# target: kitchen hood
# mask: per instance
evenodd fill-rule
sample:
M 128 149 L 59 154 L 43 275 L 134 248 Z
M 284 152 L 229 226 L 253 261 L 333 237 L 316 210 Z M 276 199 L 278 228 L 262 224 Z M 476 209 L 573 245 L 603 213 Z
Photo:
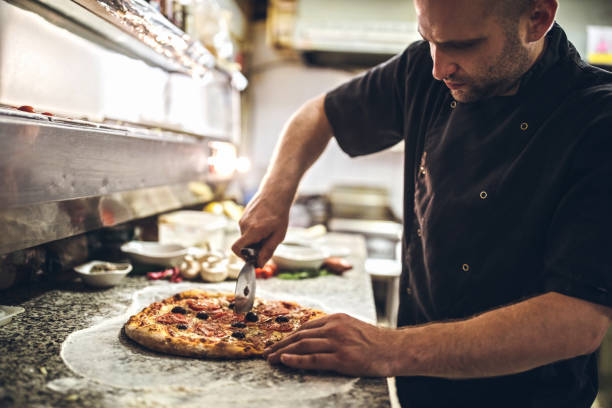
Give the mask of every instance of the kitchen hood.
M 350 53 L 391 55 L 401 52 L 409 44 L 420 39 L 417 29 L 416 16 L 412 2 L 403 0 L 336 0 L 332 1 L 320 0 L 298 0 L 288 9 L 286 0 L 273 2 L 283 6 L 285 13 L 278 13 L 286 19 L 282 23 L 285 28 L 292 27 L 292 33 L 284 36 L 291 39 L 283 44 L 301 52 Z M 287 18 L 293 18 L 292 24 L 288 24 Z M 288 16 L 286 11 L 292 9 L 292 15 Z

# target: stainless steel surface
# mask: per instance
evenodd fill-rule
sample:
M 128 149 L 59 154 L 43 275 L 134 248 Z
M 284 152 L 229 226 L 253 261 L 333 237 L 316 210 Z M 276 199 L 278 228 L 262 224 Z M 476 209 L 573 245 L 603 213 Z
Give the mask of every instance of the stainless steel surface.
M 248 83 L 245 77 L 235 68 L 222 63 L 199 42 L 195 41 L 178 28 L 145 1 L 141 0 L 124 0 L 120 2 L 110 2 L 91 0 L 7 0 L 12 4 L 24 9 L 32 11 L 71 31 L 78 31 L 91 39 L 94 34 L 108 41 L 104 45 L 119 50 L 125 54 L 147 62 L 171 72 L 180 72 L 192 77 L 201 77 L 211 70 L 215 70 L 227 76 L 234 86 L 240 91 L 245 89 Z M 81 29 L 75 29 L 74 25 L 79 25 Z M 84 34 L 83 29 L 91 31 Z
M 338 185 L 331 188 L 329 194 L 330 208 L 333 217 L 344 218 L 377 219 L 382 220 L 390 218 L 390 203 L 388 191 L 384 188 L 380 187 L 352 185 Z
M 13 106 L 30 105 L 40 112 L 48 111 L 58 115 L 100 122 L 111 120 L 138 124 L 220 138 L 237 143 L 240 135 L 240 93 L 232 85 L 236 78 L 216 67 L 208 68 L 203 75 L 192 76 L 181 73 L 172 59 L 160 54 L 143 42 L 70 0 L 45 0 L 41 2 L 30 0 L 1 0 L 0 5 L 0 104 Z
M 0 178 L 2 185 L 0 192 L 0 209 L 29 205 L 36 203 L 104 195 L 119 192 L 204 179 L 208 166 L 209 149 L 207 143 L 191 142 L 172 142 L 165 140 L 156 140 L 150 135 L 141 136 L 122 131 L 82 128 L 20 119 L 0 117 Z
M 134 219 L 150 216 L 158 213 L 208 201 L 211 197 L 195 193 L 189 182 L 175 185 L 158 187 L 71 200 L 41 203 L 24 206 L 0 209 L 0 254 L 7 253 L 75 235 L 99 228 L 118 224 Z
M 0 115 L 0 253 L 5 253 L 138 218 L 207 201 L 213 198 L 201 185 L 201 181 L 209 181 L 209 143 L 184 134 L 181 138 L 173 138 L 168 135 L 127 129 L 59 124 L 52 123 L 47 118 L 31 119 L 24 115 Z M 221 179 L 217 176 L 215 180 L 219 183 L 227 182 L 230 178 Z
M 245 313 L 251 310 L 254 303 L 256 288 L 255 266 L 257 261 L 258 251 L 252 247 L 248 247 L 241 250 L 241 254 L 244 258 L 246 262 L 240 272 L 236 283 L 235 294 L 235 311 L 239 313 Z
M 400 52 L 409 44 L 419 39 L 415 12 L 411 2 L 400 0 L 380 0 L 376 1 L 358 0 L 336 0 L 332 2 L 324 0 L 299 0 L 295 2 L 271 2 L 268 17 L 273 28 L 270 31 L 272 38 L 283 36 L 276 42 L 287 43 L 297 50 L 336 52 L 359 54 L 379 54 L 392 55 Z M 287 3 L 294 4 L 293 8 L 288 7 Z
M 344 232 L 375 236 L 380 236 L 395 240 L 401 239 L 402 231 L 402 224 L 394 221 L 374 220 L 353 219 L 335 218 L 329 219 L 329 227 L 330 231 Z

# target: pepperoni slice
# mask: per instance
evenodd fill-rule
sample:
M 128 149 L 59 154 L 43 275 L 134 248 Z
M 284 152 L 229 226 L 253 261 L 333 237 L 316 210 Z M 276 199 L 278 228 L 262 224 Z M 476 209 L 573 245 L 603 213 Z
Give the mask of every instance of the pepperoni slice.
M 273 316 L 284 315 L 290 313 L 290 309 L 286 307 L 280 302 L 270 302 L 270 303 L 263 305 L 260 312 L 267 316 Z
M 194 300 L 190 299 L 191 300 L 187 300 L 187 305 L 188 304 L 190 308 L 196 311 L 202 311 L 206 310 L 207 311 L 217 310 L 221 308 L 221 306 L 215 302 L 211 300 L 201 299 Z
M 247 338 L 249 342 L 253 344 L 256 348 L 261 349 L 265 348 L 268 344 L 268 343 L 272 344 L 272 342 L 269 338 L 269 334 L 265 333 L 261 333 L 259 334 L 249 335 Z
M 163 324 L 167 324 L 171 325 L 178 324 L 188 324 L 188 320 L 186 316 L 181 314 L 173 313 L 167 313 L 156 318 L 156 322 Z
M 207 337 L 214 337 L 221 338 L 226 336 L 227 334 L 224 328 L 213 322 L 200 322 L 194 327 L 194 331 L 197 333 Z
M 233 311 L 224 311 L 218 310 L 220 311 L 214 311 L 208 314 L 214 322 L 226 324 L 237 322 L 243 322 L 245 318 L 244 315 L 234 313 Z
M 281 300 L 281 304 L 286 308 L 291 310 L 297 307 L 295 306 L 297 305 L 288 302 L 282 301 Z

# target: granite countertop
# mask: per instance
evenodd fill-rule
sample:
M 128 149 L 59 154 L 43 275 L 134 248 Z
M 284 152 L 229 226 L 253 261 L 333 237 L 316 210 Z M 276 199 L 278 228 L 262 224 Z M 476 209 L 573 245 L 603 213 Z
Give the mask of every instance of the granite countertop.
M 390 406 L 387 383 L 384 378 L 351 378 L 328 373 L 303 372 L 268 364 L 260 359 L 237 361 L 209 361 L 157 354 L 143 349 L 126 338 L 120 329 L 141 296 L 182 290 L 191 283 L 148 282 L 144 276 L 129 276 L 117 286 L 109 289 L 92 289 L 77 281 L 45 287 L 24 287 L 0 293 L 0 304 L 22 306 L 26 310 L 0 329 L 0 407 L 47 407 L 51 406 L 100 407 L 241 406 L 260 407 L 369 407 Z M 342 276 L 328 276 L 298 281 L 285 281 L 275 278 L 258 281 L 258 296 L 272 294 L 308 300 L 330 312 L 345 312 L 368 321 L 375 321 L 376 316 L 370 280 L 364 271 L 365 245 L 361 237 L 329 233 L 328 244 L 351 248 L 350 259 L 356 267 Z M 227 282 L 225 288 L 235 283 Z

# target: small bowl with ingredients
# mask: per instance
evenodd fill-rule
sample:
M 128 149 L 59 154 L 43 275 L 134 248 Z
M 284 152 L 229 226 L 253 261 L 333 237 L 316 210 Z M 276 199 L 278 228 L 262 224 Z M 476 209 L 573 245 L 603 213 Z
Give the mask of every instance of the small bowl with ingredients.
M 129 255 L 133 261 L 148 264 L 167 266 L 179 266 L 183 259 L 188 253 L 188 248 L 178 244 L 162 244 L 158 242 L 150 241 L 131 241 L 121 245 L 121 251 Z
M 132 269 L 132 265 L 128 263 L 115 263 L 96 260 L 75 267 L 74 269 L 87 285 L 98 287 L 111 287 L 117 285 Z
M 321 266 L 328 255 L 326 251 L 317 247 L 304 245 L 298 243 L 284 242 L 277 247 L 272 258 L 280 269 L 317 269 Z

